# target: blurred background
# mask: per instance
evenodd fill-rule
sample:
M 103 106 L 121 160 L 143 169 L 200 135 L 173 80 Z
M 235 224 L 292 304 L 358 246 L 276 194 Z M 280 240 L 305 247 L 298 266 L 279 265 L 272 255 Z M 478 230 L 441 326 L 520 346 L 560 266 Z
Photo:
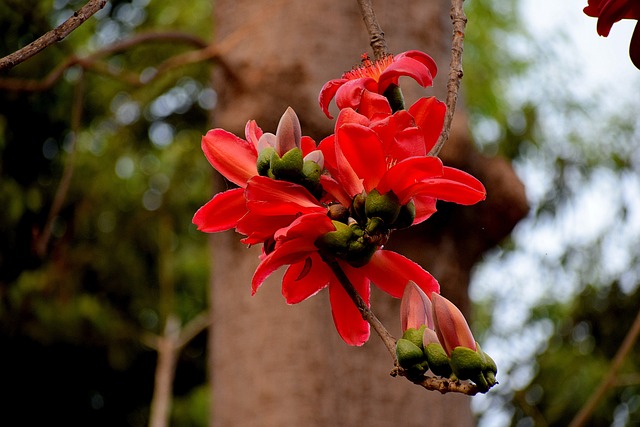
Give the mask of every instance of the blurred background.
M 177 324 L 181 326 L 175 358 L 170 421 L 176 426 L 207 426 L 210 415 L 206 334 L 210 262 L 207 238 L 190 223 L 194 212 L 212 195 L 211 168 L 200 150 L 200 139 L 207 129 L 219 95 L 212 87 L 209 62 L 188 58 L 188 53 L 206 46 L 213 32 L 212 1 L 114 0 L 66 39 L 0 77 L 0 424 L 20 418 L 20 425 L 52 424 L 104 426 L 148 425 L 154 392 L 158 393 L 158 350 Z M 498 363 L 500 386 L 471 401 L 479 426 L 567 425 L 600 383 L 640 309 L 640 73 L 630 62 L 627 51 L 634 22 L 617 23 L 608 38 L 598 38 L 594 20 L 581 13 L 586 1 L 469 0 L 464 7 L 469 20 L 465 40 L 463 94 L 472 135 L 483 154 L 509 158 L 525 186 L 531 211 L 506 240 L 475 266 L 470 289 L 475 337 Z M 0 3 L 0 57 L 14 51 L 70 17 L 85 2 L 72 0 L 38 1 L 6 0 Z M 610 391 L 594 412 L 591 425 L 640 426 L 640 347 L 637 343 L 622 366 Z

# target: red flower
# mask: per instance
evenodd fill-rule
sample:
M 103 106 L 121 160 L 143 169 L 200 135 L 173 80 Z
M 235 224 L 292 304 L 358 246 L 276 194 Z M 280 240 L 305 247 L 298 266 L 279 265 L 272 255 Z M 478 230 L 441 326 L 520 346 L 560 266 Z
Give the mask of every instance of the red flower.
M 366 55 L 361 66 L 343 74 L 342 78 L 329 81 L 322 88 L 319 97 L 319 104 L 327 117 L 332 118 L 328 110 L 331 101 L 335 96 L 338 109 L 351 108 L 369 116 L 360 108 L 386 108 L 391 111 L 386 98 L 381 96 L 391 84 L 398 84 L 399 77 L 406 76 L 413 78 L 423 87 L 431 86 L 438 69 L 434 61 L 429 55 L 419 51 L 412 50 L 393 56 L 389 56 L 373 62 Z
M 347 109 L 342 110 L 336 124 L 336 133 L 321 142 L 320 147 L 324 154 L 325 166 L 337 183 L 324 182 L 325 190 L 330 193 L 348 207 L 351 199 L 364 191 L 369 194 L 374 188 L 382 195 L 392 190 L 403 205 L 413 201 L 416 209 L 414 225 L 423 221 L 436 211 L 435 204 L 437 199 L 468 205 L 484 200 L 486 196 L 485 188 L 477 179 L 466 173 L 457 169 L 444 166 L 439 158 L 425 155 L 428 149 L 433 145 L 435 132 L 428 130 L 428 125 L 423 122 L 423 118 L 432 115 L 424 104 L 434 102 L 427 99 L 417 102 L 416 113 L 424 128 L 416 127 L 393 126 L 391 134 L 375 125 L 368 127 L 362 117 L 351 110 Z M 404 112 L 400 111 L 393 116 L 406 117 Z M 439 119 L 436 126 L 441 126 Z M 433 136 L 425 138 L 428 133 Z
M 327 264 L 323 261 L 315 244 L 316 240 L 326 234 L 335 231 L 334 223 L 324 214 L 312 213 L 299 217 L 288 226 L 275 233 L 275 249 L 263 258 L 254 275 L 252 282 L 252 289 L 254 294 L 269 275 L 282 266 L 289 265 L 283 279 L 282 288 L 283 295 L 289 304 L 296 304 L 314 295 L 328 286 L 334 322 L 338 332 L 345 342 L 351 345 L 361 345 L 369 339 L 369 324 L 365 321 Z M 366 265 L 356 268 L 346 262 L 338 260 L 339 264 L 359 294 L 368 305 L 370 297 L 370 282 L 372 281 L 382 290 L 394 297 L 401 298 L 407 281 L 412 280 L 426 293 L 439 292 L 439 286 L 436 280 L 419 265 L 392 251 L 377 250 Z
M 301 136 L 299 120 L 292 109 L 288 108 L 280 120 L 276 134 L 264 133 L 254 120 L 248 121 L 245 128 L 246 141 L 225 130 L 217 128 L 209 131 L 202 139 L 202 148 L 211 165 L 227 179 L 240 187 L 219 193 L 197 211 L 193 219 L 199 230 L 206 232 L 220 232 L 236 227 L 239 221 L 247 212 L 244 190 L 249 180 L 253 177 L 258 176 L 257 164 L 259 153 L 268 148 L 272 148 L 280 157 L 293 148 L 298 147 L 306 157 L 322 162 L 322 158 L 315 153 L 316 145 L 312 139 L 306 136 Z
M 637 0 L 589 0 L 588 5 L 584 9 L 584 13 L 590 16 L 598 18 L 597 25 L 597 31 L 599 35 L 606 37 L 609 33 L 613 24 L 622 19 L 631 19 L 640 20 L 640 2 Z M 636 67 L 640 69 L 640 25 L 636 25 L 631 41 L 629 52 L 632 61 Z

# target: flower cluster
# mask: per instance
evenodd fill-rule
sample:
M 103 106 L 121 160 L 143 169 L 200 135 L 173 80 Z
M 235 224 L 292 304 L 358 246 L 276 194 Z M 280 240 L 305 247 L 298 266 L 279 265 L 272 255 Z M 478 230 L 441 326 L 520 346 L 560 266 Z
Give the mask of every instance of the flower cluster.
M 365 57 L 361 66 L 328 83 L 321 89 L 319 105 L 330 118 L 329 105 L 334 98 L 339 111 L 333 133 L 317 144 L 309 137 L 302 135 L 299 119 L 291 108 L 284 113 L 274 134 L 265 132 L 253 121 L 247 122 L 244 140 L 222 129 L 212 129 L 202 138 L 202 148 L 212 166 L 238 187 L 218 194 L 195 213 L 193 221 L 203 232 L 217 232 L 233 229 L 245 236 L 242 241 L 248 245 L 263 244 L 261 261 L 252 278 L 252 293 L 256 292 L 268 276 L 281 267 L 288 266 L 282 281 L 282 293 L 287 303 L 296 304 L 328 287 L 334 322 L 339 335 L 350 345 L 362 345 L 369 338 L 369 326 L 343 287 L 332 266 L 340 268 L 368 306 L 371 282 L 393 297 L 400 298 L 408 281 L 412 281 L 427 295 L 438 294 L 438 282 L 419 265 L 397 253 L 383 249 L 392 231 L 422 222 L 436 211 L 436 201 L 441 200 L 470 205 L 485 199 L 485 189 L 479 181 L 465 172 L 443 165 L 439 158 L 427 155 L 442 130 L 446 106 L 435 98 L 421 98 L 406 110 L 397 84 L 400 76 L 409 76 L 424 87 L 431 85 L 436 72 L 435 62 L 423 52 L 410 51 L 374 62 Z
M 589 16 L 598 18 L 597 25 L 597 31 L 599 35 L 607 37 L 614 23 L 624 19 L 640 20 L 640 2 L 637 0 L 588 0 L 588 4 L 584 9 L 584 13 Z M 636 24 L 632 37 L 629 49 L 630 57 L 636 68 L 640 69 L 640 24 Z

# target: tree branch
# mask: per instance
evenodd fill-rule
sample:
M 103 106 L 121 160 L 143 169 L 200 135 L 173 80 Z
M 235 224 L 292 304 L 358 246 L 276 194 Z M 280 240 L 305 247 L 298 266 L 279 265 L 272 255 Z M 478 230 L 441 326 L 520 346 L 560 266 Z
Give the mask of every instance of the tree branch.
M 609 369 L 599 385 L 594 391 L 589 399 L 570 423 L 569 427 L 582 427 L 587 421 L 608 390 L 615 385 L 616 376 L 622 364 L 630 352 L 637 339 L 640 334 L 640 310 L 637 315 L 622 344 L 618 350 Z
M 384 34 L 378 22 L 371 3 L 371 0 L 358 0 L 358 3 L 365 25 L 370 36 L 370 44 L 373 50 L 374 55 L 376 59 L 380 59 L 390 54 L 389 53 L 384 36 Z
M 476 395 L 479 391 L 475 385 L 468 381 L 453 381 L 447 378 L 426 376 L 414 377 L 409 377 L 406 370 L 396 366 L 391 372 L 391 376 L 403 376 L 415 384 L 432 391 L 438 391 L 443 394 L 453 392 L 472 396 Z
M 460 82 L 463 76 L 462 61 L 464 35 L 467 19 L 463 9 L 463 4 L 464 0 L 452 0 L 452 4 L 450 16 L 453 24 L 452 46 L 451 50 L 452 54 L 448 78 L 446 103 L 447 109 L 444 122 L 443 129 L 437 142 L 428 154 L 430 156 L 437 156 L 445 143 L 448 140 L 458 97 Z
M 11 69 L 16 65 L 32 57 L 47 47 L 62 40 L 94 14 L 105 6 L 107 0 L 90 0 L 82 8 L 75 12 L 72 16 L 59 26 L 45 34 L 33 42 L 15 52 L 8 55 L 0 59 L 0 70 Z

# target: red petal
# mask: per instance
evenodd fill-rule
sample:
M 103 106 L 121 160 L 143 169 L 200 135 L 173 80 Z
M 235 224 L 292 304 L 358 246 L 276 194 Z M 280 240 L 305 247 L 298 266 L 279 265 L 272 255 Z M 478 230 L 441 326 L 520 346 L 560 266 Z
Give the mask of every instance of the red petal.
M 316 144 L 315 142 L 311 137 L 307 136 L 302 136 L 301 141 L 301 148 L 303 155 L 304 156 L 305 156 L 311 152 L 318 149 Z
M 314 196 L 305 188 L 297 184 L 285 181 L 275 180 L 266 177 L 254 176 L 247 184 L 245 192 L 245 196 L 247 200 L 247 206 L 250 212 L 262 215 L 275 215 L 294 214 L 316 212 L 326 212 L 326 208 L 322 207 Z
M 409 108 L 409 112 L 414 118 L 417 125 L 422 130 L 427 154 L 437 141 L 442 131 L 446 112 L 446 104 L 438 100 L 434 97 L 429 98 L 422 98 L 417 101 Z
M 331 277 L 331 272 L 317 253 L 312 253 L 303 261 L 291 265 L 287 270 L 283 278 L 282 287 L 282 292 L 288 304 L 296 304 L 314 295 L 327 286 Z
M 247 141 L 254 145 L 257 149 L 259 140 L 263 133 L 261 128 L 257 124 L 255 120 L 251 120 L 246 123 L 245 129 L 245 137 Z
M 397 84 L 399 77 L 404 76 L 410 77 L 423 87 L 427 87 L 432 85 L 437 68 L 433 59 L 424 53 L 417 51 L 411 51 L 397 55 L 394 59 L 393 63 L 388 66 L 380 76 L 379 81 L 379 93 L 383 93 L 391 83 Z
M 354 171 L 342 152 L 336 148 L 336 139 L 334 134 L 322 140 L 319 147 L 323 154 L 325 162 L 325 168 L 329 171 L 331 175 L 343 188 L 345 192 L 349 194 L 350 199 L 357 194 L 362 193 L 363 186 L 361 181 Z
M 378 185 L 378 189 L 382 195 L 392 189 L 401 199 L 401 203 L 407 203 L 410 198 L 410 194 L 404 201 L 399 193 L 403 193 L 405 189 L 424 179 L 434 177 L 438 177 L 443 175 L 443 166 L 439 157 L 429 157 L 416 157 L 405 159 L 389 169 L 381 180 Z
M 202 148 L 207 158 L 213 167 L 230 181 L 241 187 L 245 187 L 248 179 L 258 174 L 256 165 L 257 159 L 257 151 L 254 145 L 222 129 L 212 129 L 202 139 Z
M 442 177 L 424 179 L 417 183 L 405 189 L 398 197 L 402 200 L 413 195 L 420 194 L 426 196 L 434 197 L 440 200 L 466 205 L 471 205 L 486 199 L 486 191 L 482 183 L 469 174 L 460 170 L 448 167 L 444 167 L 444 173 Z
M 392 114 L 392 110 L 387 98 L 377 93 L 366 90 L 362 93 L 359 105 L 357 109 L 359 113 L 372 120 L 382 118 Z
M 369 323 L 365 321 L 356 306 L 337 279 L 333 274 L 329 287 L 331 308 L 335 326 L 339 334 L 348 345 L 359 346 L 363 344 L 368 340 L 370 333 L 370 328 Z M 340 263 L 355 289 L 369 307 L 370 295 L 370 291 L 369 280 L 360 272 L 344 263 Z
M 198 230 L 205 232 L 215 232 L 224 231 L 236 227 L 239 220 L 247 213 L 246 202 L 243 194 L 244 190 L 241 188 L 236 188 L 217 194 L 207 203 L 196 212 L 193 218 L 193 223 L 197 225 Z
M 413 280 L 428 296 L 433 292 L 439 292 L 439 284 L 432 275 L 425 270 L 419 265 L 405 257 L 393 251 L 381 250 L 377 250 L 374 254 L 368 264 L 361 268 L 372 282 L 379 288 L 397 299 L 401 297 L 408 282 Z
M 363 93 L 366 89 L 373 92 L 378 92 L 378 83 L 372 78 L 366 77 L 368 78 L 360 78 L 352 80 L 349 80 L 343 84 L 338 89 L 335 96 L 336 104 L 341 110 L 345 108 L 351 108 L 355 110 L 358 110 L 361 104 Z
M 411 200 L 414 202 L 416 212 L 413 224 L 411 225 L 416 225 L 428 219 L 431 215 L 437 211 L 436 206 L 436 199 L 430 196 L 417 194 L 413 196 Z
M 287 241 L 283 243 L 261 261 L 254 274 L 252 281 L 252 295 L 254 295 L 266 278 L 279 268 L 284 265 L 296 263 L 304 260 L 311 253 L 318 250 L 312 241 L 305 241 L 302 239 L 294 239 L 296 240 Z
M 323 85 L 320 92 L 318 101 L 322 110 L 329 119 L 333 118 L 330 114 L 328 108 L 331 101 L 334 97 L 336 93 L 341 86 L 349 80 L 343 79 L 334 79 L 336 80 L 331 80 Z
M 363 179 L 364 189 L 368 192 L 376 187 L 380 179 L 386 171 L 386 166 L 385 155 L 382 149 L 382 145 L 376 133 L 370 128 L 355 124 L 346 124 L 337 129 L 336 135 L 336 153 L 342 152 L 346 160 L 358 177 Z

